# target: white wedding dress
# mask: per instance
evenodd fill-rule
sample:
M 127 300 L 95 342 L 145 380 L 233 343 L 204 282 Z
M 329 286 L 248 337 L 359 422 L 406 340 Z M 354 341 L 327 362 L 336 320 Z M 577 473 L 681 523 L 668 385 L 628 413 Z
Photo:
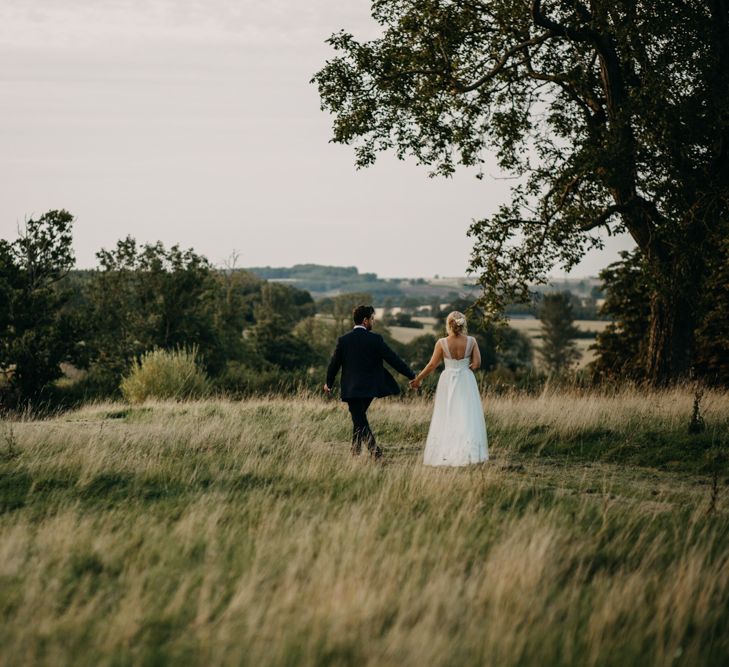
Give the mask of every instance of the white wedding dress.
M 424 464 L 430 466 L 461 466 L 486 461 L 488 457 L 487 436 L 482 403 L 475 377 L 469 366 L 475 341 L 470 335 L 467 339 L 464 359 L 452 359 L 445 337 L 438 341 L 443 348 L 445 368 L 441 374 L 437 386 L 432 417 L 424 453 Z

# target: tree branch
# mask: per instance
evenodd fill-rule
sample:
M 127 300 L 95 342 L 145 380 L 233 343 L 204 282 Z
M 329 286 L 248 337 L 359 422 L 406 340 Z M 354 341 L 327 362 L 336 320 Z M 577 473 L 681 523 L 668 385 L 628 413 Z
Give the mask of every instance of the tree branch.
M 460 93 L 464 93 L 472 91 L 480 87 L 493 78 L 504 69 L 511 57 L 517 53 L 525 50 L 532 46 L 542 43 L 553 36 L 550 32 L 548 32 L 520 43 L 507 50 L 497 62 L 492 69 L 476 80 L 469 84 L 462 83 L 456 79 L 453 80 L 453 87 L 456 92 Z
M 532 79 L 555 83 L 580 107 L 585 115 L 587 122 L 591 124 L 600 124 L 605 122 L 605 113 L 603 108 L 599 101 L 593 96 L 578 92 L 572 84 L 573 82 L 565 75 L 553 74 L 549 74 L 536 71 L 533 67 L 529 50 L 525 48 L 524 55 L 524 62 L 528 75 Z
M 561 210 L 564 206 L 566 202 L 568 196 L 574 189 L 577 186 L 581 183 L 584 177 L 584 173 L 580 173 L 573 177 L 565 186 L 560 194 L 557 205 L 557 210 Z
M 623 213 L 628 210 L 629 206 L 615 204 L 608 207 L 604 210 L 596 217 L 580 226 L 579 229 L 582 232 L 587 232 L 606 224 L 609 218 L 618 213 Z
M 561 36 L 576 41 L 594 41 L 597 36 L 592 30 L 587 28 L 577 29 L 561 24 L 549 18 L 542 13 L 541 0 L 533 0 L 531 9 L 532 19 L 536 25 L 551 31 L 555 35 Z
M 511 225 L 523 225 L 540 226 L 544 226 L 548 225 L 548 221 L 542 220 L 529 219 L 515 218 L 507 219 L 506 218 L 505 222 Z
M 579 17 L 583 22 L 588 24 L 592 21 L 593 17 L 590 11 L 583 3 L 578 0 L 573 0 L 575 10 Z

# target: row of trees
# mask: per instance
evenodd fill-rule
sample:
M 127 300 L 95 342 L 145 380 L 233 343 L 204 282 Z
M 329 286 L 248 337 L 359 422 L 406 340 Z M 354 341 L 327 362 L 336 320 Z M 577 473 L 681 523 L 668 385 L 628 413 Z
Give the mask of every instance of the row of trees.
M 27 403 L 115 395 L 123 375 L 144 353 L 156 349 L 195 349 L 217 389 L 239 394 L 318 385 L 337 336 L 351 327 L 351 310 L 355 304 L 372 302 L 369 293 L 347 293 L 315 303 L 308 292 L 284 284 L 267 282 L 236 268 L 217 269 L 194 251 L 154 244 L 139 244 L 130 237 L 119 241 L 114 248 L 97 252 L 99 267 L 92 271 L 73 271 L 72 214 L 60 209 L 30 220 L 15 242 L 0 240 L 0 399 L 5 407 L 17 407 Z M 605 311 L 616 319 L 597 339 L 598 357 L 592 368 L 595 380 L 640 379 L 642 349 L 649 323 L 636 255 L 628 255 L 603 273 L 607 295 Z M 491 324 L 473 301 L 456 299 L 445 309 L 433 311 L 444 329 L 446 313 L 453 309 L 469 312 L 469 331 L 479 339 L 486 378 L 516 385 L 535 382 L 534 351 L 529 337 L 510 327 Z M 573 325 L 573 304 L 569 293 L 545 294 L 541 300 L 542 340 L 538 350 L 544 368 L 551 374 L 562 374 L 571 368 L 578 357 L 574 342 L 580 333 Z M 721 278 L 706 297 L 716 300 L 698 338 L 704 375 L 726 382 L 729 375 L 726 350 L 729 275 L 725 269 L 716 273 Z M 378 327 L 393 348 L 417 368 L 428 363 L 436 338 L 431 334 L 421 335 L 406 345 L 393 340 L 386 327 Z M 66 370 L 82 370 L 82 379 L 59 394 L 59 382 Z
M 166 249 L 162 244 L 139 244 L 132 238 L 121 239 L 114 248 L 97 252 L 99 267 L 93 271 L 73 271 L 72 214 L 59 209 L 27 222 L 17 241 L 0 241 L 0 395 L 6 407 L 54 399 L 55 383 L 63 374 L 63 363 L 86 372 L 77 389 L 91 395 L 116 393 L 122 375 L 144 351 L 196 347 L 208 373 L 224 381 L 228 374 L 241 374 L 241 366 L 258 371 L 245 376 L 265 378 L 272 369 L 291 370 L 308 367 L 319 359 L 307 341 L 292 339 L 292 330 L 300 320 L 314 315 L 315 305 L 308 292 L 275 283 L 268 283 L 240 270 L 217 270 L 202 256 L 175 246 Z
M 153 244 L 140 244 L 128 237 L 97 253 L 98 269 L 73 272 L 72 214 L 60 209 L 28 221 L 16 241 L 0 241 L 0 397 L 5 407 L 116 394 L 123 375 L 146 352 L 156 349 L 195 349 L 218 389 L 236 393 L 292 388 L 301 383 L 317 386 L 337 336 L 351 327 L 351 311 L 355 304 L 371 302 L 371 294 L 349 293 L 314 303 L 309 293 L 286 284 L 264 281 L 233 267 L 218 269 L 192 250 Z M 475 333 L 482 337 L 485 370 L 501 369 L 520 377 L 532 369 L 532 350 L 527 338 L 508 328 L 500 333 L 473 323 Z M 398 352 L 416 366 L 427 364 L 436 339 L 429 334 L 404 346 L 391 338 L 385 326 L 379 329 Z M 65 370 L 82 371 L 80 380 L 61 391 L 58 384 Z M 467 309 L 471 302 L 455 302 L 452 307 Z

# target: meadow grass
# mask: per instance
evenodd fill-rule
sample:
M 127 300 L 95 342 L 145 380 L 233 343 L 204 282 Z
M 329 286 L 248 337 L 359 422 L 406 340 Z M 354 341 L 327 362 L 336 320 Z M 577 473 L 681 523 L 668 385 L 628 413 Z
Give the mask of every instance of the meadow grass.
M 432 404 L 422 399 L 375 401 L 369 418 L 385 452 L 384 465 L 349 456 L 350 421 L 343 404 L 314 397 L 128 405 L 96 404 L 46 420 L 4 421 L 0 429 L 0 664 L 105 665 L 159 664 L 262 665 L 724 665 L 729 661 L 729 516 L 726 451 L 729 428 L 729 395 L 709 392 L 703 399 L 706 432 L 691 437 L 687 432 L 693 397 L 687 390 L 654 393 L 509 395 L 484 398 L 491 459 L 483 465 L 457 470 L 424 468 L 420 462 Z

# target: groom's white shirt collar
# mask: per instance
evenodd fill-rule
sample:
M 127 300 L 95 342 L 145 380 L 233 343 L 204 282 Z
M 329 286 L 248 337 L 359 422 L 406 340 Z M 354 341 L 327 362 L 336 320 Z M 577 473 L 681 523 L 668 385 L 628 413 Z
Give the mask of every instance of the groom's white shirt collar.
M 365 330 L 366 332 L 367 330 L 367 328 L 363 325 L 356 325 L 352 328 L 355 329 L 360 328 Z

